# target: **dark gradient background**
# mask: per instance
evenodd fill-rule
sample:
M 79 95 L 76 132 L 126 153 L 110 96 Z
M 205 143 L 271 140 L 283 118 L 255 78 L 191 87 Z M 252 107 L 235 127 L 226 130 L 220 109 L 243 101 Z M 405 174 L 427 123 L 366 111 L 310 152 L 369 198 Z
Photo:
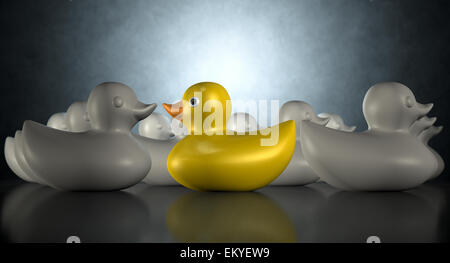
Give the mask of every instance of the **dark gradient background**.
M 185 89 L 192 84 L 202 81 L 214 81 L 223 84 L 228 90 L 232 99 L 279 99 L 282 103 L 293 98 L 311 103 L 317 112 L 334 112 L 340 114 L 349 125 L 357 125 L 359 131 L 366 128 L 361 106 L 366 89 L 377 82 L 398 81 L 410 87 L 420 103 L 434 102 L 435 106 L 430 116 L 438 116 L 437 124 L 445 127 L 443 132 L 431 142 L 448 164 L 449 148 L 450 25 L 450 1 L 326 0 L 271 1 L 261 0 L 239 1 L 183 1 L 55 0 L 23 1 L 1 1 L 2 40 L 1 45 L 1 138 L 12 136 L 17 129 L 21 129 L 24 120 L 29 119 L 44 123 L 52 113 L 64 111 L 74 100 L 86 100 L 91 89 L 103 81 L 121 81 L 133 87 L 141 101 L 158 103 L 180 99 Z M 11 177 L 13 173 L 7 172 L 1 177 Z M 6 161 L 1 163 L 7 171 Z M 448 180 L 445 174 L 440 179 Z
M 359 131 L 367 129 L 361 107 L 366 90 L 376 82 L 397 81 L 411 87 L 419 102 L 436 104 L 429 116 L 438 116 L 437 124 L 445 127 L 442 133 L 430 142 L 449 164 L 450 10 L 450 1 L 324 0 L 233 0 L 229 1 L 115 0 L 13 0 L 0 2 L 2 31 L 1 50 L 1 139 L 13 135 L 28 118 L 45 124 L 52 113 L 64 111 L 74 101 L 87 99 L 89 92 L 98 84 L 105 81 L 121 81 L 133 87 L 141 101 L 161 103 L 179 100 L 188 86 L 201 81 L 214 81 L 225 85 L 233 100 L 266 99 L 279 99 L 281 103 L 294 99 L 308 101 L 318 112 L 334 112 L 340 114 L 348 125 L 357 125 Z M 385 242 L 448 242 L 450 238 L 450 177 L 446 171 L 435 181 L 406 192 L 382 193 L 361 193 L 343 192 L 320 183 L 299 187 L 267 187 L 250 193 L 208 193 L 194 192 L 183 187 L 156 187 L 140 184 L 126 190 L 108 193 L 81 193 L 63 192 L 33 184 L 22 183 L 7 166 L 2 156 L 0 182 L 0 242 L 64 242 L 69 235 L 79 235 L 83 242 L 212 242 L 218 237 L 227 237 L 226 241 L 260 240 L 256 237 L 280 237 L 282 241 L 294 239 L 299 242 L 365 242 L 368 236 L 377 235 Z

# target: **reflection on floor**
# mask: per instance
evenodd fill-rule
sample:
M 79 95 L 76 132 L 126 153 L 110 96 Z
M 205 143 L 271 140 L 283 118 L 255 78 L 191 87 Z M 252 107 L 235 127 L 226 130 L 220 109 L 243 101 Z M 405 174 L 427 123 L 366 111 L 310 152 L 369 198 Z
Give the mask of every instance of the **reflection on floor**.
M 450 186 L 443 184 L 427 184 L 407 192 L 364 193 L 354 192 L 342 192 L 323 183 L 318 183 L 305 187 L 267 187 L 255 192 L 237 193 L 213 192 L 194 192 L 182 187 L 151 187 L 143 183 L 121 192 L 87 193 L 60 192 L 40 185 L 23 183 L 12 187 L 2 187 L 1 232 L 3 242 L 65 242 L 69 236 L 78 236 L 82 242 L 365 242 L 369 236 L 378 236 L 382 242 L 436 242 L 449 241 L 448 224 Z

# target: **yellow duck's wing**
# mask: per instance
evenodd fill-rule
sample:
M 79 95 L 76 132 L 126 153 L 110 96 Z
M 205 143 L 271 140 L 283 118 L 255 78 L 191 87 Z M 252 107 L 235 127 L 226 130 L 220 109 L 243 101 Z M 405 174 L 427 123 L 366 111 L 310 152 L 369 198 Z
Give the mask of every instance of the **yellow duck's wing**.
M 265 186 L 278 177 L 287 166 L 295 150 L 296 136 L 295 121 L 287 121 L 271 128 L 278 132 L 277 143 L 270 146 L 261 145 L 272 137 L 276 139 L 277 133 L 263 135 L 264 131 L 259 131 L 257 135 L 208 135 L 187 136 L 176 145 L 169 155 L 167 162 L 169 172 L 177 182 L 191 189 L 205 191 L 251 191 Z

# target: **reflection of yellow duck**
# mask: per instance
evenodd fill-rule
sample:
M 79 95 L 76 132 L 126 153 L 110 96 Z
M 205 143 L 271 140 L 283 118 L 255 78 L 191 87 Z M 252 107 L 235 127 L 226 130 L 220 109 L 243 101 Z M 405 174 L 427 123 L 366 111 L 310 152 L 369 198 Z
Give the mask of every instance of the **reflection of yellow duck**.
M 295 229 L 287 214 L 272 200 L 260 193 L 205 193 L 193 192 L 184 195 L 175 201 L 169 208 L 166 219 L 167 226 L 169 230 L 173 235 L 176 241 L 183 242 L 295 242 L 296 238 Z
M 260 130 L 254 134 L 236 135 L 232 132 L 226 130 L 226 123 L 230 115 L 231 109 L 230 97 L 225 89 L 221 85 L 210 82 L 203 82 L 191 86 L 184 94 L 183 101 L 175 104 L 162 104 L 173 117 L 182 120 L 190 134 L 176 144 L 168 156 L 167 165 L 169 172 L 176 181 L 190 189 L 205 191 L 251 191 L 265 186 L 278 177 L 287 166 L 294 152 L 296 139 L 296 130 L 294 121 L 288 121 L 264 130 Z

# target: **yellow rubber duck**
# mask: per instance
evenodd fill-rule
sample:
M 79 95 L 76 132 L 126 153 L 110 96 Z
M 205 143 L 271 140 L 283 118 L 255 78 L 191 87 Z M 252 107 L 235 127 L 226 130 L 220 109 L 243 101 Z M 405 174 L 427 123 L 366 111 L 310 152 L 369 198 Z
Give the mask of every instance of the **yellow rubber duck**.
M 189 87 L 184 94 L 182 101 L 174 104 L 162 104 L 171 116 L 182 121 L 189 134 L 174 146 L 167 159 L 168 170 L 173 178 L 179 183 L 193 190 L 206 191 L 252 191 L 267 185 L 279 176 L 287 166 L 295 150 L 296 134 L 295 121 L 289 121 L 261 130 L 252 133 L 238 134 L 232 131 L 226 130 L 226 124 L 231 112 L 231 105 L 230 98 L 225 88 L 215 82 L 202 82 Z

